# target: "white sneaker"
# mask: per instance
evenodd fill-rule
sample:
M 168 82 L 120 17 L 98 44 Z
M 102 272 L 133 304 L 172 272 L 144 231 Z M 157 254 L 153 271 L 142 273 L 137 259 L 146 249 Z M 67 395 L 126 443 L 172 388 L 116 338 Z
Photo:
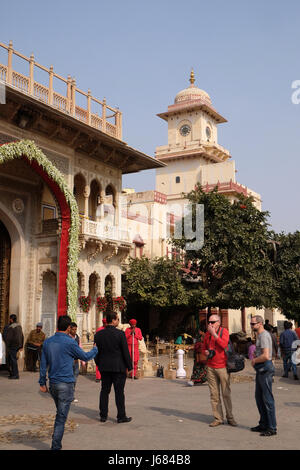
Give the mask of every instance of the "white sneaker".
M 186 383 L 188 384 L 186 385 L 190 386 L 194 386 L 194 385 L 193 381 L 190 381 Z
M 73 401 L 74 403 L 78 403 L 78 399 L 75 399 L 74 397 Z

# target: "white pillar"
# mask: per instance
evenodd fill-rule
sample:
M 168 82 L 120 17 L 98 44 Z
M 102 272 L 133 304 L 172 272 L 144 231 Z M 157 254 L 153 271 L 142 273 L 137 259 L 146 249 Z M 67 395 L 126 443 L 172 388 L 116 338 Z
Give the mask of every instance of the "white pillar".
M 184 360 L 183 362 L 185 352 L 181 349 L 178 349 L 176 354 L 178 359 L 178 368 L 176 373 L 176 377 L 179 378 L 186 378 L 186 372 L 184 368 Z

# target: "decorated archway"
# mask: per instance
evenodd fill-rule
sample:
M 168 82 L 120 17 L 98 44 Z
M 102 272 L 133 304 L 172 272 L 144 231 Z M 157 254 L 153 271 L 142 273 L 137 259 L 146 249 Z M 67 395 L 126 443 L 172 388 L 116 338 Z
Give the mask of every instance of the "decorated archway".
M 58 295 L 57 304 L 57 316 L 68 314 L 75 320 L 77 307 L 77 268 L 79 248 L 78 243 L 79 217 L 77 203 L 63 176 L 59 171 L 36 145 L 33 141 L 27 140 L 5 144 L 0 147 L 0 164 L 16 159 L 22 159 L 39 175 L 52 191 L 59 205 L 61 216 L 61 237 L 60 242 L 59 265 Z

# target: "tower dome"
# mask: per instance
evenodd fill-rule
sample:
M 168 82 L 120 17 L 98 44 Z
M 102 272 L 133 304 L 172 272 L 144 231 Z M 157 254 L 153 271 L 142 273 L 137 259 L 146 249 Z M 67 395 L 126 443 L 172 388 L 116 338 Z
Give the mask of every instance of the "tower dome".
M 178 93 L 177 94 L 174 101 L 174 104 L 180 104 L 187 103 L 193 101 L 200 101 L 206 103 L 210 105 L 212 104 L 211 101 L 210 97 L 207 92 L 199 88 L 194 84 L 195 80 L 194 73 L 193 69 L 192 69 L 189 80 L 191 84 L 189 87 L 182 90 Z

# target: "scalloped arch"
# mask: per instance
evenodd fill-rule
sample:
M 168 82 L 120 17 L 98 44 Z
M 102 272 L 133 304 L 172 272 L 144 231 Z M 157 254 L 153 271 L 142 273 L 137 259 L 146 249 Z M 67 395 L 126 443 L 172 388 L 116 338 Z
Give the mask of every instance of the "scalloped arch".
M 16 159 L 22 159 L 40 176 L 53 192 L 58 202 L 62 219 L 59 262 L 59 278 L 58 289 L 57 316 L 68 314 L 73 320 L 76 319 L 77 303 L 77 268 L 79 248 L 78 243 L 79 217 L 77 203 L 62 174 L 36 145 L 33 141 L 27 140 L 21 140 L 21 141 L 4 144 L 0 146 L 0 164 Z

